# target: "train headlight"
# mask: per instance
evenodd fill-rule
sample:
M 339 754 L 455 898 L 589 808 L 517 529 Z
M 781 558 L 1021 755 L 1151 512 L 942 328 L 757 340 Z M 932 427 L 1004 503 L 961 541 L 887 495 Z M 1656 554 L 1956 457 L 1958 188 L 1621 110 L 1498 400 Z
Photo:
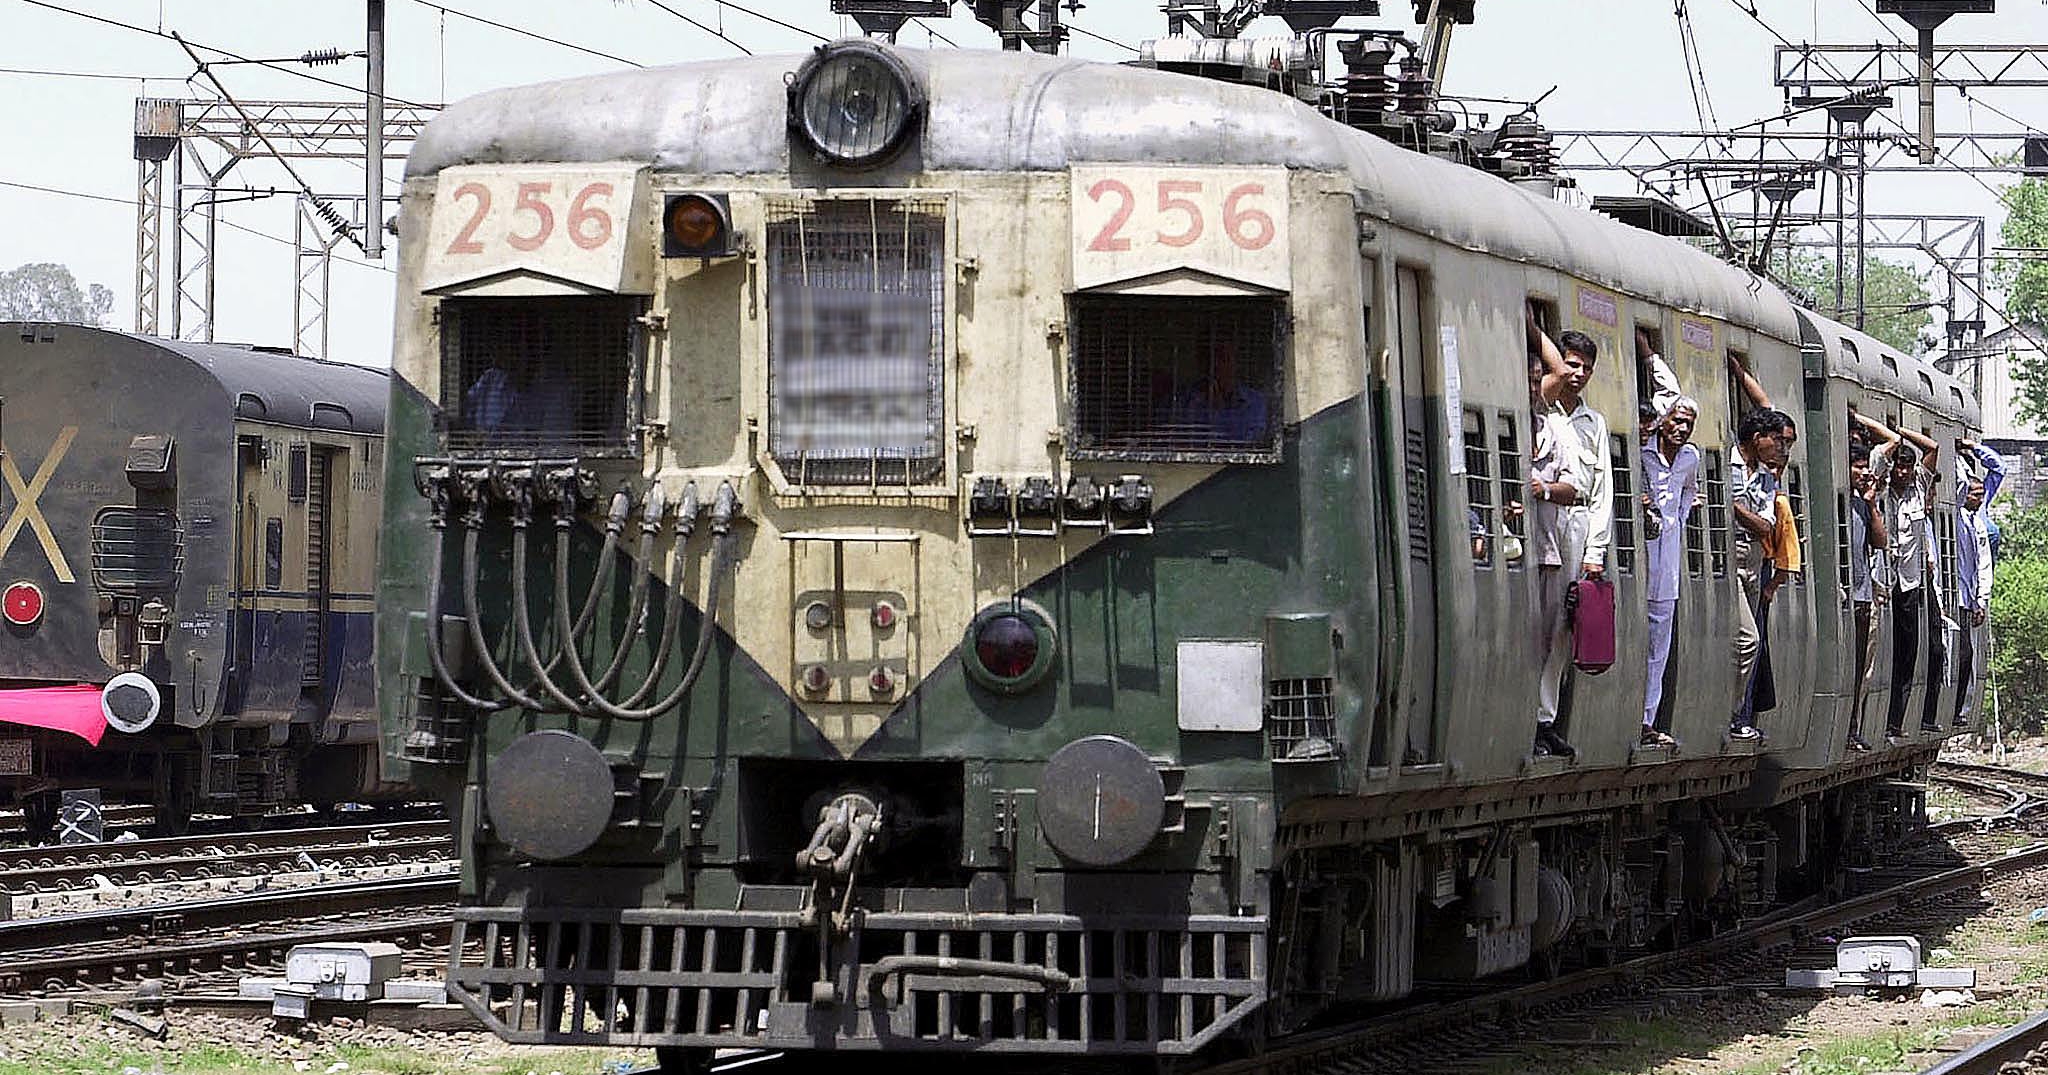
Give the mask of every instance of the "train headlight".
M 1006 694 L 1018 694 L 1040 683 L 1054 666 L 1058 639 L 1048 616 L 1033 604 L 1020 601 L 990 605 L 977 614 L 969 624 L 963 644 L 962 660 L 971 678 L 986 689 Z
M 23 627 L 32 626 L 42 618 L 45 606 L 44 596 L 40 588 L 33 583 L 25 581 L 17 581 L 7 586 L 4 593 L 0 598 L 0 610 L 4 610 L 4 616 L 8 623 Z
M 833 163 L 857 166 L 878 163 L 900 149 L 924 109 L 924 95 L 906 67 L 883 47 L 867 41 L 846 41 L 820 48 L 793 76 L 789 90 L 789 121 L 792 128 L 815 153 Z

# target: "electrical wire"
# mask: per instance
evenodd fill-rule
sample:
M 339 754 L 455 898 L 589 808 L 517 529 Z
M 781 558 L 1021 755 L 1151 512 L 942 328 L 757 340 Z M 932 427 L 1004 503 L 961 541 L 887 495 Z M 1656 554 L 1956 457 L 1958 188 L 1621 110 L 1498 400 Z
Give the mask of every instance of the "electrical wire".
M 745 55 L 752 56 L 754 51 L 721 31 L 683 13 L 660 0 L 648 0 L 652 5 L 689 24 L 694 27 L 731 45 Z
M 254 60 L 233 51 L 187 39 L 186 43 L 205 51 L 218 54 L 240 62 L 256 64 L 285 74 L 362 95 L 368 93 L 365 88 L 266 61 Z M 177 41 L 175 32 L 159 30 L 64 6 L 45 0 L 15 0 L 17 2 L 146 35 L 169 41 Z M 435 106 L 394 96 L 386 92 L 386 101 L 417 108 L 430 108 Z
M 127 81 L 168 80 L 178 76 L 161 75 L 151 76 L 110 73 L 0 67 L 0 74 L 50 77 Z
M 636 67 L 646 67 L 643 63 L 510 24 L 497 21 L 426 0 L 413 0 L 413 2 L 446 15 L 451 15 L 526 37 L 555 45 L 588 55 L 614 61 Z
M 1705 77 L 1703 58 L 1699 51 L 1695 32 L 1686 0 L 1674 0 L 1674 15 L 1678 23 L 1681 50 L 1697 117 L 1703 130 L 1715 131 L 1720 128 Z
M 1123 42 L 1086 29 L 1069 22 L 1065 24 L 1070 31 L 1084 36 L 1116 47 L 1135 54 L 1139 52 L 1138 48 Z
M 1952 158 L 1952 152 L 1943 150 L 1937 146 L 1935 152 L 1937 162 L 1952 171 L 1968 178 L 2003 204 L 2007 195 Z M 1773 26 L 1760 13 L 1755 0 L 1728 0 L 1732 5 L 1746 14 L 1764 30 L 1788 48 L 1796 48 L 1793 42 Z M 1996 312 L 2005 323 L 2036 348 L 2042 347 L 2004 309 L 1994 306 L 1986 296 L 1965 284 L 1987 309 Z M 1874 115 L 1906 135 L 1917 138 L 1917 133 L 1886 112 L 1878 111 Z M 1811 53 L 1829 72 L 1846 84 L 1851 80 L 1822 53 Z M 1903 43 L 1895 32 L 1893 37 Z
M 0 187 L 4 187 L 29 191 L 121 205 L 133 208 L 139 204 L 133 199 L 64 189 L 11 180 L 0 179 Z M 220 218 L 218 223 L 222 226 L 282 245 L 297 248 L 298 244 L 290 240 Z M 395 275 L 395 270 L 379 264 L 333 254 L 335 260 Z
M 807 36 L 819 41 L 828 41 L 832 39 L 814 31 L 728 0 L 713 0 L 722 8 L 728 8 L 772 24 Z

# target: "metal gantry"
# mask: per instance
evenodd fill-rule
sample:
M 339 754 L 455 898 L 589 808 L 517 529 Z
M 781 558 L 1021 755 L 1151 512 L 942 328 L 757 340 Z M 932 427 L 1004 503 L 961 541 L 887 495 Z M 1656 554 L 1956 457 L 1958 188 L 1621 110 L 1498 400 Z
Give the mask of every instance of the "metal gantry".
M 309 198 L 305 192 L 226 184 L 245 163 L 272 159 L 344 162 L 354 169 L 352 183 L 363 183 L 364 161 L 370 154 L 368 105 L 364 102 L 196 99 L 139 99 L 134 149 L 138 160 L 137 225 L 137 331 L 156 332 L 168 303 L 168 334 L 181 339 L 209 341 L 214 337 L 219 207 L 225 203 L 282 194 L 299 196 L 301 212 L 311 211 L 317 219 L 310 232 L 303 220 L 296 224 L 295 263 L 300 281 L 308 280 L 307 259 L 319 260 L 320 302 L 295 293 L 295 309 L 314 316 L 295 319 L 295 343 L 305 354 L 324 352 L 327 268 L 340 242 L 383 226 L 381 221 L 363 219 L 364 194 Z M 415 140 L 439 106 L 384 101 L 382 146 L 402 150 Z M 171 294 L 165 297 L 159 285 L 165 223 L 163 162 L 171 164 Z M 344 215 L 337 204 L 351 206 Z

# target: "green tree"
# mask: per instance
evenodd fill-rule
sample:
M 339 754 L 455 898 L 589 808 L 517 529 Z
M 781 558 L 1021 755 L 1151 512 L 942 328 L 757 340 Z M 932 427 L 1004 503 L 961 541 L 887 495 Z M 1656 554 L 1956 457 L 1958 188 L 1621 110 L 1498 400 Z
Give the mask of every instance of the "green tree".
M 31 263 L 0 273 L 0 320 L 14 320 L 103 325 L 113 306 L 113 294 L 108 288 L 96 283 L 83 290 L 69 269 L 59 263 Z
M 2000 256 L 1992 262 L 1992 282 L 2005 296 L 2005 314 L 2012 322 L 2029 327 L 2036 343 L 2044 342 L 2042 326 L 2048 324 L 2048 260 L 2040 252 L 2048 249 L 2048 179 L 2030 178 L 2004 188 L 2000 196 L 2008 214 L 2000 230 L 2000 245 L 2026 250 L 2019 256 Z M 2048 356 L 2036 348 L 2015 348 L 2014 372 L 2020 404 L 2018 416 L 2022 422 L 2048 423 Z
M 1932 325 L 1931 296 L 1927 286 L 1929 274 L 1883 258 L 1866 257 L 1864 299 L 1866 332 L 1906 354 L 1919 354 L 1931 343 L 1921 335 Z M 1833 315 L 1835 276 L 1835 259 L 1810 250 L 1795 250 L 1785 282 L 1807 295 L 1816 310 Z M 1854 269 L 1844 278 L 1844 310 L 1836 319 L 1854 324 Z
M 1994 575 L 1990 622 L 1995 636 L 1990 664 L 2004 726 L 2038 728 L 2048 716 L 2048 506 L 2007 513 L 2000 521 L 2002 540 Z

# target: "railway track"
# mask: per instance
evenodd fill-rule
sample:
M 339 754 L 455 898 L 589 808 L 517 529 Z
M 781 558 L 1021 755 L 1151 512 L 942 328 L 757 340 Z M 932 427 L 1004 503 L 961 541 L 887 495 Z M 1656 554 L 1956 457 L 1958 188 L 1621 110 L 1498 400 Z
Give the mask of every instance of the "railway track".
M 1673 951 L 1649 954 L 1617 964 L 1575 971 L 1548 981 L 1408 1005 L 1345 1025 L 1293 1035 L 1257 1056 L 1203 1068 L 1200 1075 L 1366 1075 L 1380 1071 L 1408 1075 L 1454 1066 L 1463 1069 L 1515 1056 L 1524 1018 L 1550 1021 L 1602 1014 L 1600 1009 L 1653 988 L 1716 988 L 1730 982 L 1770 981 L 1790 965 L 1827 965 L 1834 957 L 1830 938 L 1851 931 L 1913 933 L 1914 917 L 1954 915 L 1992 881 L 2048 869 L 2048 842 L 2013 851 L 1984 850 L 1975 862 L 1933 871 L 1907 863 L 1864 878 L 1865 882 L 1890 880 L 1895 870 L 1910 875 L 1877 890 L 1821 907 L 1812 899 L 1753 923 Z M 2048 777 L 1987 766 L 1938 763 L 1930 777 L 1948 783 L 1974 783 L 2003 806 L 1997 814 L 1928 828 L 1931 834 L 2025 827 L 2048 811 Z M 1957 1069 L 1952 1075 L 1998 1071 L 1991 1067 Z M 2048 1024 L 2042 1025 L 2034 1044 L 2048 1039 Z
M 112 843 L 0 849 L 0 892 L 14 895 L 61 891 L 100 884 L 130 885 L 264 874 L 283 866 L 310 863 L 321 868 L 352 868 L 451 857 L 455 847 L 446 821 L 413 821 L 397 823 L 280 830 L 227 836 L 185 836 Z
M 173 977 L 220 968 L 278 961 L 295 945 L 319 942 L 388 940 L 397 943 L 446 943 L 456 884 L 452 874 L 432 877 L 331 884 L 166 905 L 98 911 L 0 923 L 0 991 L 49 990 L 122 983 L 146 977 Z
M 2001 1075 L 2009 1064 L 2029 1065 L 2034 1054 L 2048 1048 L 2048 1011 L 2036 1015 L 1923 1071 L 1921 1075 Z M 2028 1070 L 2040 1070 L 2040 1061 L 2032 1061 Z

